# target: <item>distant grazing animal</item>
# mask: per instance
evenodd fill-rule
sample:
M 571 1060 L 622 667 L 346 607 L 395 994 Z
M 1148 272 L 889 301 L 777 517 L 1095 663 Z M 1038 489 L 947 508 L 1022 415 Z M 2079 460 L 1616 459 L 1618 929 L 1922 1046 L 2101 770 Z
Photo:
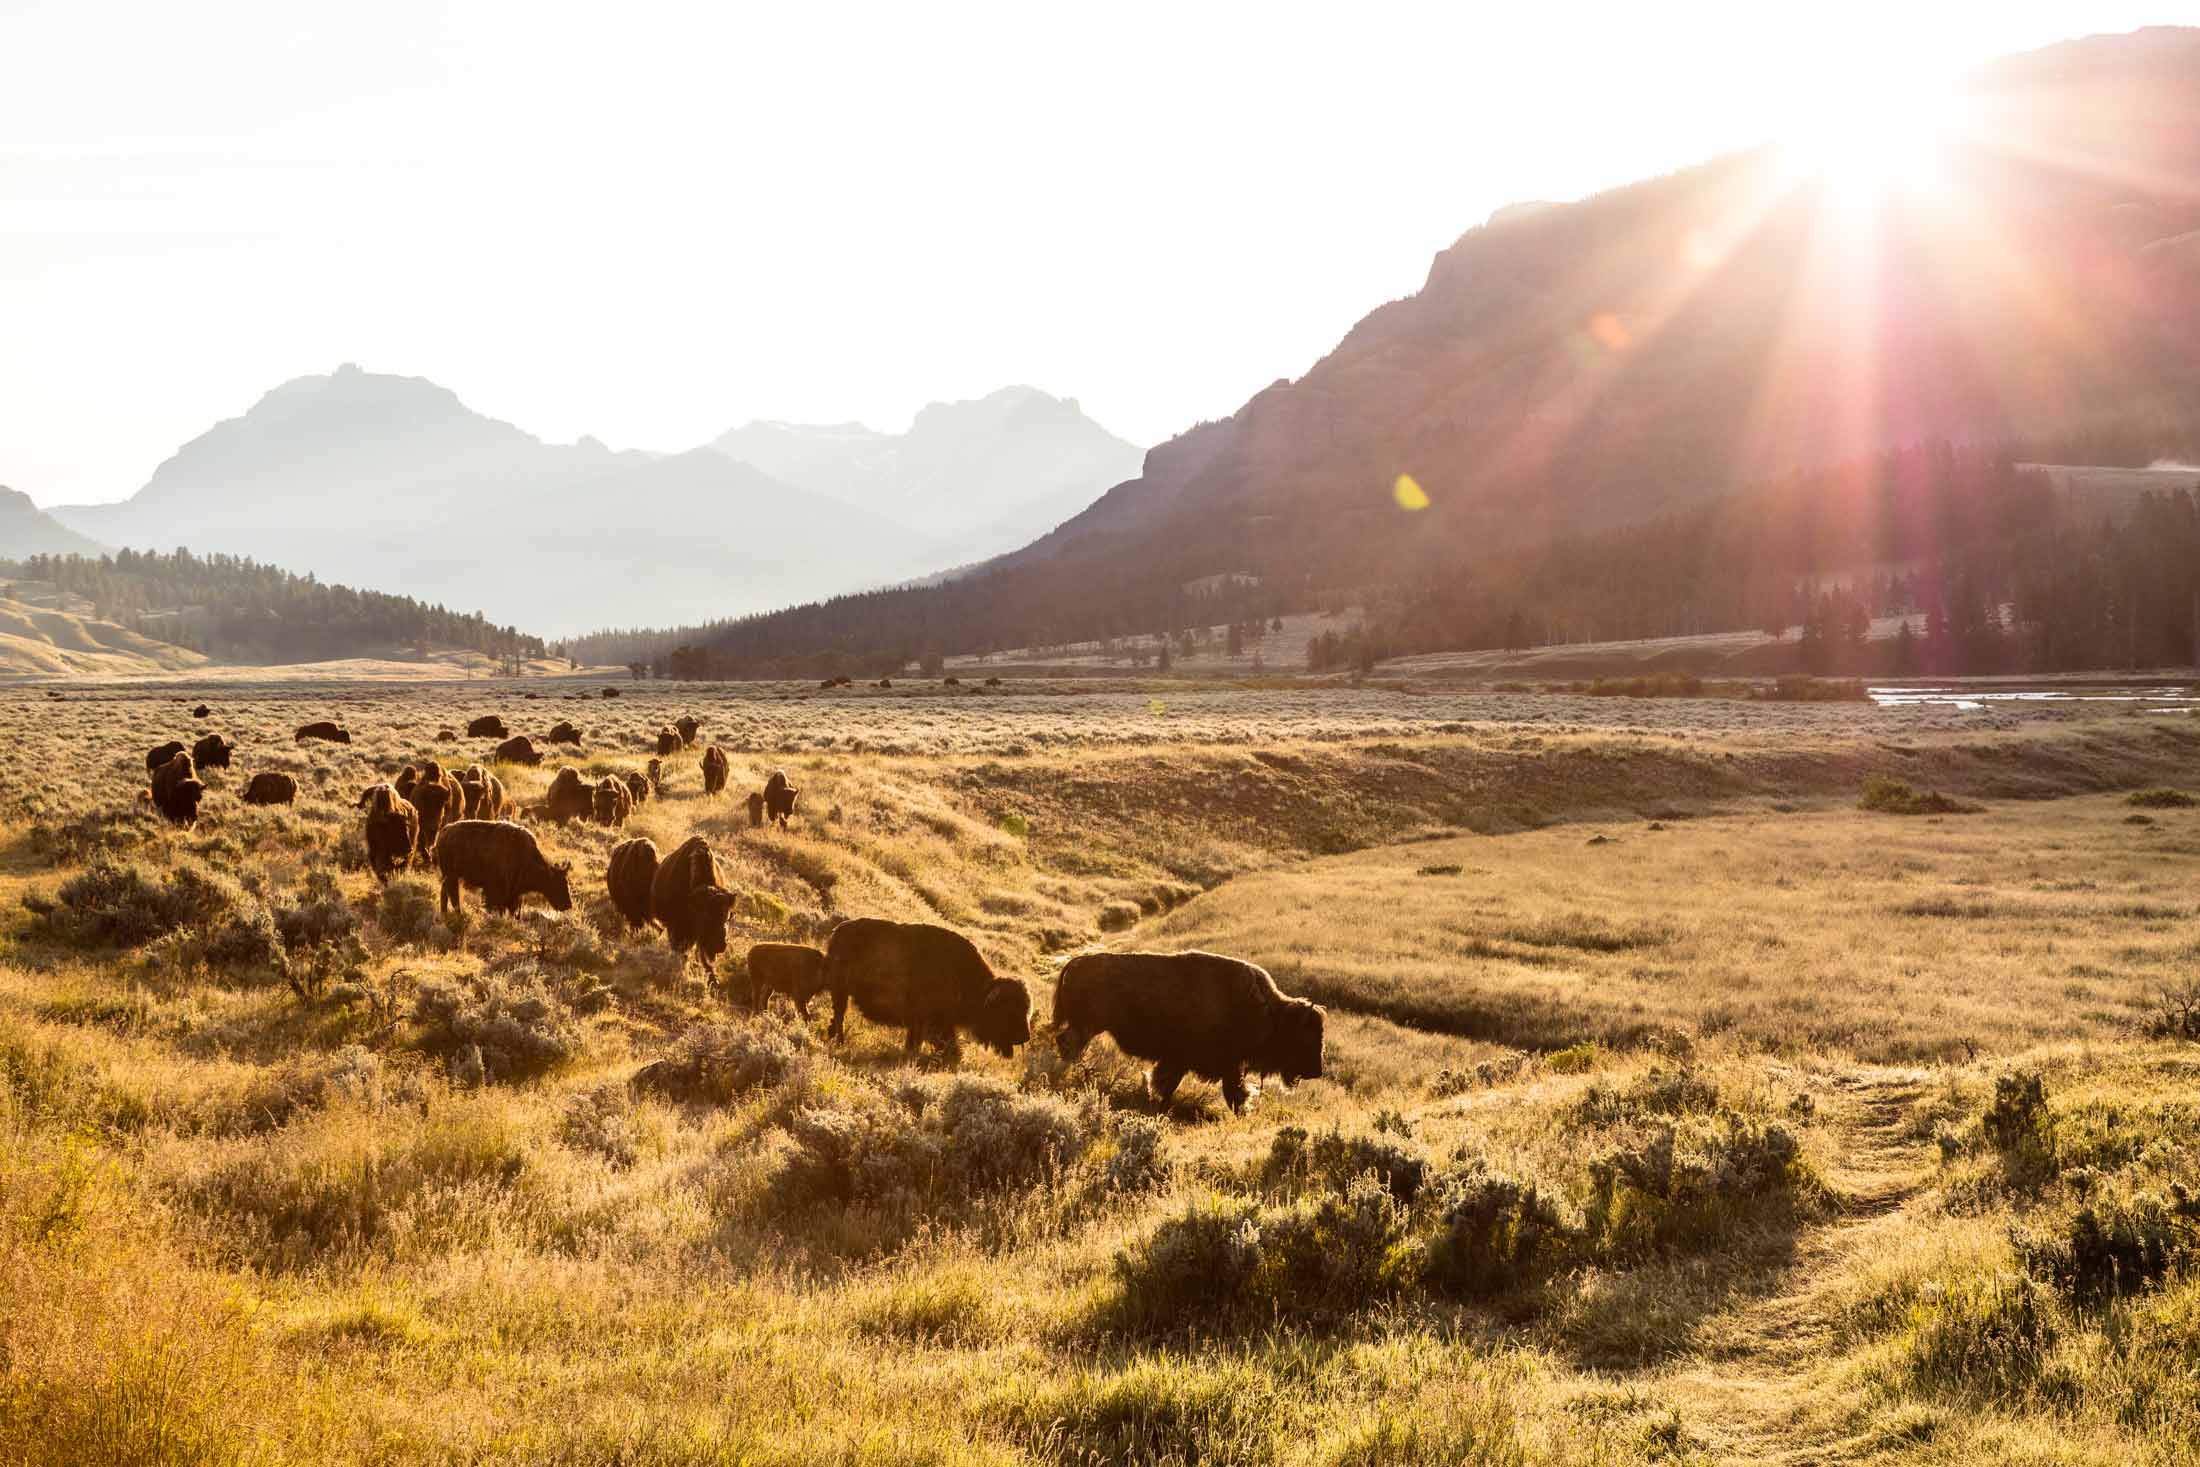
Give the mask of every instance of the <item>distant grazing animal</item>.
M 475 718 L 468 723 L 466 731 L 468 737 L 504 739 L 510 737 L 509 731 L 500 716 L 493 714 Z
M 807 1004 L 814 995 L 825 990 L 826 952 L 804 945 L 777 943 L 757 943 L 749 949 L 746 960 L 750 1006 L 761 1007 L 770 993 L 783 993 L 790 997 L 800 1014 L 807 1020 Z
M 795 806 L 800 791 L 789 786 L 784 771 L 774 770 L 768 778 L 763 793 L 767 816 L 784 828 Z
M 701 762 L 705 795 L 719 794 L 726 786 L 730 768 L 729 760 L 722 749 L 714 745 L 705 750 Z
M 607 687 L 602 690 L 601 695 L 604 699 L 616 698 L 622 696 L 620 690 L 614 687 Z
M 511 738 L 498 745 L 491 755 L 493 761 L 535 766 L 542 762 L 543 755 L 537 751 L 528 737 L 523 735 Z
M 251 777 L 241 796 L 243 803 L 250 805 L 294 804 L 298 786 L 294 777 L 286 773 L 275 771 L 260 771 Z
M 458 739 L 458 735 L 453 729 L 446 727 L 438 731 L 437 740 L 444 743 L 454 742 Z
M 1002 686 L 1003 680 L 998 675 L 990 676 L 985 679 L 985 686 L 992 687 Z
M 849 1002 L 873 1022 L 906 1029 L 906 1049 L 913 1055 L 927 1039 L 949 1053 L 958 1053 L 961 1028 L 1006 1057 L 1031 1037 L 1029 991 L 1021 979 L 996 977 L 974 945 L 959 933 L 933 925 L 860 918 L 841 924 L 829 941 L 823 984 L 833 999 L 834 1015 L 828 1036 L 843 1038 Z
M 889 689 L 893 686 L 890 678 L 881 678 L 876 682 L 876 687 L 883 689 Z
M 418 845 L 419 818 L 416 808 L 387 784 L 378 784 L 367 790 L 362 801 L 366 811 L 365 832 L 370 870 L 378 881 L 386 882 L 394 870 L 411 868 Z
M 820 682 L 818 686 L 820 690 L 830 690 L 838 687 L 838 682 L 837 678 L 828 678 Z
M 647 801 L 653 791 L 649 777 L 640 772 L 630 771 L 624 777 L 633 803 L 638 806 Z
M 726 949 L 725 923 L 737 898 L 727 887 L 706 838 L 693 835 L 661 861 L 652 883 L 652 913 L 664 927 L 673 950 L 683 953 L 698 949 L 707 965 L 714 962 Z
M 701 726 L 700 721 L 691 715 L 684 715 L 673 724 L 681 738 L 683 746 L 691 747 L 694 743 Z
M 323 720 L 304 724 L 295 731 L 294 740 L 300 743 L 316 740 L 347 744 L 352 742 L 351 733 L 333 721 Z
M 236 745 L 217 734 L 209 734 L 196 741 L 191 750 L 195 764 L 202 770 L 212 767 L 227 768 L 231 766 L 231 757 Z
M 192 717 L 202 719 L 208 717 L 211 712 L 210 706 L 202 704 L 196 706 L 192 711 Z
M 1173 953 L 1086 954 L 1069 960 L 1058 979 L 1053 1012 L 1057 1047 L 1064 1061 L 1075 1063 L 1092 1037 L 1107 1032 L 1123 1053 L 1155 1063 L 1150 1080 L 1156 1097 L 1166 1103 L 1186 1072 L 1219 1082 L 1232 1110 L 1242 1112 L 1247 1099 L 1246 1072 L 1280 1075 L 1286 1085 L 1322 1076 L 1324 1009 L 1308 1000 L 1282 995 L 1265 969 L 1242 960 L 1200 951 Z
M 659 867 L 658 851 L 653 842 L 645 837 L 621 841 L 611 852 L 606 874 L 606 885 L 615 908 L 633 930 L 647 928 L 654 919 L 652 889 Z
M 583 742 L 580 731 L 568 721 L 561 721 L 552 728 L 547 736 L 547 741 L 553 744 L 568 744 L 578 746 Z
M 655 753 L 660 758 L 669 757 L 679 752 L 683 745 L 677 728 L 670 724 L 662 725 L 656 737 Z
M 766 800 L 762 792 L 751 792 L 747 797 L 747 808 L 751 827 L 761 827 L 764 822 Z
M 632 798 L 623 781 L 616 776 L 606 775 L 599 780 L 592 792 L 592 804 L 593 816 L 597 824 L 615 828 L 624 825 L 631 814 Z
M 150 750 L 145 758 L 149 775 L 166 764 L 178 754 L 186 751 L 188 746 L 181 741 L 172 740 Z
M 546 818 L 556 821 L 592 819 L 594 812 L 594 789 L 584 781 L 576 769 L 567 766 L 560 769 L 554 778 L 539 808 Z
M 949 675 L 943 681 L 945 686 L 961 686 L 961 681 L 959 676 Z
M 663 772 L 661 759 L 653 758 L 648 761 L 646 768 L 646 775 L 653 795 L 661 795 L 663 787 Z
M 416 849 L 423 862 L 433 859 L 440 831 L 446 823 L 455 823 L 464 818 L 464 793 L 459 781 L 431 759 L 422 768 L 417 781 L 408 796 L 418 813 L 419 830 Z
M 205 786 L 195 775 L 195 769 L 188 753 L 178 752 L 152 772 L 150 783 L 151 800 L 163 817 L 171 823 L 189 825 L 195 822 Z
M 516 913 L 525 894 L 543 895 L 554 909 L 563 913 L 573 908 L 569 882 L 570 863 L 552 863 L 543 855 L 533 833 L 516 823 L 461 820 L 444 827 L 433 852 L 442 874 L 441 911 L 461 908 L 464 885 L 480 887 L 489 912 Z

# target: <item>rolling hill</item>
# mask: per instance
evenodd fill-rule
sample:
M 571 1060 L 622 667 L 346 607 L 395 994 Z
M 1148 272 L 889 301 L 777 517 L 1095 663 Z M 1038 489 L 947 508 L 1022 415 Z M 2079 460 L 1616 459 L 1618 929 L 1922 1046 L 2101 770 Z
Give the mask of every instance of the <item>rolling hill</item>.
M 68 528 L 38 509 L 27 494 L 0 485 L 0 559 L 42 554 L 98 555 L 104 548 L 97 542 Z

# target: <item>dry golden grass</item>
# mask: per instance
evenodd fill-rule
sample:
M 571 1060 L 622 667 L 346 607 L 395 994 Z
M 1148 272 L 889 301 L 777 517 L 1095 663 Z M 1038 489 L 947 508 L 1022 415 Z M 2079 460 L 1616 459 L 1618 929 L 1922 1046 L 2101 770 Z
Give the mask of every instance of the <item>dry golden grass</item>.
M 2162 807 L 2133 825 L 2122 791 L 2196 783 L 2200 744 L 2185 724 L 2055 718 L 1994 733 L 1845 735 L 1836 723 L 1570 733 L 1483 718 L 1344 737 L 1371 692 L 1141 715 L 1084 692 L 817 701 L 794 689 L 524 701 L 518 688 L 245 688 L 207 724 L 244 741 L 194 831 L 168 831 L 130 809 L 147 746 L 194 733 L 197 692 L 90 689 L 0 707 L 0 1460 L 34 1462 L 1092 1463 L 2183 1462 L 2200 1424 L 2200 1285 L 2174 1187 L 2195 1187 L 2200 1050 L 2142 1032 L 2189 965 L 2200 813 Z M 363 868 L 352 795 L 408 760 L 469 764 L 489 743 L 436 737 L 490 710 L 537 737 L 561 716 L 587 731 L 583 770 L 639 768 L 656 725 L 690 706 L 733 752 L 736 794 L 782 765 L 804 793 L 791 831 L 751 831 L 733 799 L 705 799 L 691 752 L 630 826 L 665 845 L 704 830 L 743 890 L 740 939 L 813 940 L 854 912 L 951 921 L 1046 998 L 1060 956 L 1090 944 L 1208 944 L 1246 954 L 1329 1003 L 1329 1074 L 1232 1116 L 1197 1082 L 1159 1116 L 1109 1044 L 1066 1071 L 1048 1049 L 907 1066 L 896 1035 L 857 1021 L 839 1053 L 791 1018 L 729 1015 L 722 988 L 613 920 L 600 882 L 613 831 L 543 827 L 545 848 L 575 862 L 576 912 L 438 923 L 417 880 L 381 894 Z M 102 859 L 221 913 L 133 946 L 31 912 Z M 2160 1258 L 2102 1295 L 2069 1242 L 2086 1207 Z M 1938 822 L 1855 810 L 1868 776 L 1903 777 L 1989 806 Z M 709 1056 L 700 1090 L 632 1092 L 626 1078 L 662 1056 Z M 322 872 L 328 947 L 270 954 L 254 922 L 300 931 Z M 260 767 L 300 776 L 296 810 L 247 811 L 233 794 Z M 354 745 L 293 747 L 289 728 L 324 713 L 352 726 Z M 1547 1219 L 1532 1250 L 1517 1232 L 1530 1185 Z M 542 770 L 500 769 L 524 801 L 549 782 Z M 2040 1103 L 1996 1081 L 2036 1071 Z

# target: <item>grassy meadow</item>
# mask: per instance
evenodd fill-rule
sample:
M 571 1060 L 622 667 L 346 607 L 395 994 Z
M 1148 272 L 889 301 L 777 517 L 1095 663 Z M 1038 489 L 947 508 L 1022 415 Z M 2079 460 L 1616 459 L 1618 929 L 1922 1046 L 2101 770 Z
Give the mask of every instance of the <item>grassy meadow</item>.
M 535 682 L 17 687 L 0 700 L 0 1461 L 34 1463 L 1104 1464 L 2181 1463 L 2200 1439 L 2200 808 L 2200 722 L 2107 707 L 1951 712 L 1318 688 L 1031 683 L 1002 689 L 587 686 Z M 814 941 L 853 914 L 946 922 L 1032 987 L 1043 1020 L 1060 961 L 1086 948 L 1204 946 L 1248 957 L 1328 1007 L 1328 1073 L 1230 1114 L 1212 1085 L 1190 1080 L 1164 1111 L 1106 1040 L 1066 1068 L 1042 1036 L 1014 1057 L 904 1060 L 899 1035 L 852 1017 L 845 1046 L 824 1043 L 824 1003 L 752 1014 L 732 999 L 750 941 Z M 584 745 L 499 774 L 525 802 L 567 761 L 587 773 L 640 769 L 661 723 L 693 711 L 705 727 L 626 828 L 538 826 L 545 850 L 573 863 L 574 911 L 438 917 L 431 877 L 368 874 L 355 794 L 410 761 L 485 761 L 494 741 L 442 737 L 490 711 L 534 738 L 570 718 Z M 638 832 L 664 848 L 706 833 L 742 894 L 726 964 L 709 973 L 616 919 L 601 879 L 611 845 Z M 187 830 L 136 807 L 148 747 L 211 729 L 242 744 Z M 791 829 L 750 829 L 738 799 L 779 767 L 802 792 Z M 297 806 L 249 809 L 235 795 L 259 769 L 297 776 Z M 711 741 L 732 755 L 731 796 L 703 796 L 697 755 Z M 293 745 L 291 728 L 325 715 L 351 728 L 351 745 Z

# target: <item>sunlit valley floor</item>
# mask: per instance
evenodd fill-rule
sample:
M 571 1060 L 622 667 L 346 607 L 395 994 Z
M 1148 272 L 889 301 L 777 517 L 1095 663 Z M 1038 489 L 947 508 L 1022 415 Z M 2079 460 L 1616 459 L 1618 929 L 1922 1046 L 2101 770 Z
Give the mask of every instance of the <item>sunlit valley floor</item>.
M 2200 990 L 2194 987 L 2200 808 L 2200 721 L 2087 708 L 1966 720 L 1943 711 L 1348 690 L 1073 688 L 822 696 L 797 688 L 537 685 L 223 687 L 202 724 L 181 689 L 6 693 L 0 724 L 0 1460 L 38 1462 L 1098 1463 L 2185 1462 L 2200 1438 Z M 904 1059 L 899 1035 L 853 1017 L 845 1046 L 784 1004 L 754 1016 L 728 999 L 750 940 L 812 941 L 853 914 L 945 922 L 1033 986 L 1042 1019 L 1060 960 L 1084 947 L 1206 947 L 1248 957 L 1328 1008 L 1328 1073 L 1232 1114 L 1197 1080 L 1161 1110 L 1107 1040 L 1065 1067 L 1043 1036 L 1014 1058 Z M 640 770 L 664 721 L 693 711 L 704 731 L 625 829 L 540 825 L 545 850 L 574 864 L 575 911 L 440 921 L 425 877 L 379 886 L 365 869 L 356 793 L 408 761 L 483 762 L 494 741 L 438 737 L 492 711 L 534 737 L 569 717 L 583 746 L 496 772 L 531 801 L 558 768 Z M 713 980 L 617 920 L 602 886 L 610 846 L 637 832 L 665 847 L 706 833 L 740 887 L 735 944 Z M 171 830 L 132 805 L 149 747 L 209 728 L 241 741 L 192 830 Z M 725 746 L 736 798 L 782 767 L 802 794 L 791 829 L 752 829 L 737 799 L 703 795 L 697 753 Z M 263 768 L 298 777 L 296 807 L 245 808 L 235 793 Z M 351 745 L 293 745 L 290 729 L 322 715 L 349 725 Z

